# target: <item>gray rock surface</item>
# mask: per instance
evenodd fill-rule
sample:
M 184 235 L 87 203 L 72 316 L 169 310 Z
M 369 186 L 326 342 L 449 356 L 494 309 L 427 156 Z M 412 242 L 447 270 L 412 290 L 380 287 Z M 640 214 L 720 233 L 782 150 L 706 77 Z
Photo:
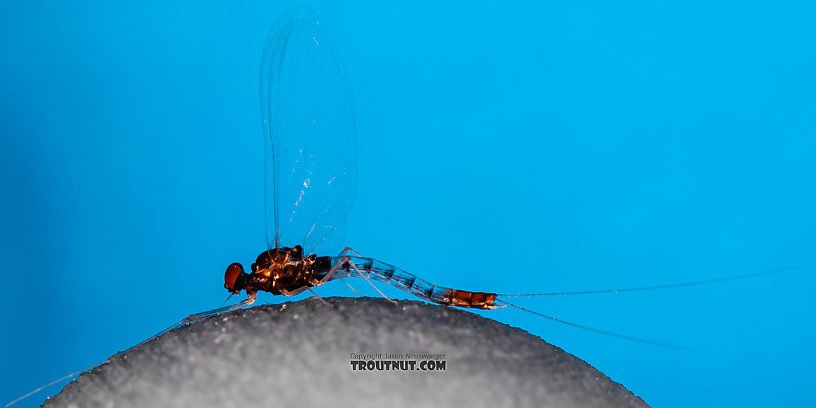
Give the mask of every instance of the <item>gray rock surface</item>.
M 328 298 L 325 302 L 314 298 L 298 302 L 261 306 L 225 313 L 181 327 L 131 350 L 86 373 L 45 403 L 45 407 L 307 407 L 315 406 L 348 407 L 373 406 L 388 407 L 647 407 L 642 400 L 581 360 L 527 332 L 457 309 L 413 301 L 400 301 L 397 306 L 383 299 L 359 298 Z M 444 354 L 445 369 L 436 371 L 352 371 L 351 354 Z

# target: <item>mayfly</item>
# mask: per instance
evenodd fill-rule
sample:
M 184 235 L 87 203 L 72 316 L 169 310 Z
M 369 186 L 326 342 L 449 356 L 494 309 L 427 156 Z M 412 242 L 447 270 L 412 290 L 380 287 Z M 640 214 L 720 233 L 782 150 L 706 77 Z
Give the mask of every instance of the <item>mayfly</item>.
M 296 9 L 283 17 L 267 38 L 262 59 L 260 84 L 265 150 L 265 206 L 267 247 L 258 257 L 247 274 L 240 263 L 232 263 L 225 272 L 225 288 L 234 294 L 246 290 L 247 300 L 214 312 L 220 312 L 253 303 L 259 290 L 278 295 L 292 296 L 332 280 L 355 277 L 385 282 L 428 301 L 451 306 L 487 309 L 500 307 L 495 294 L 451 289 L 437 286 L 386 263 L 361 256 L 348 247 L 337 256 L 316 256 L 317 251 L 331 253 L 337 250 L 344 235 L 345 218 L 351 207 L 356 193 L 356 134 L 352 100 L 342 66 L 319 18 L 309 9 Z
M 392 265 L 363 256 L 347 247 L 335 256 L 316 256 L 317 252 L 336 253 L 344 239 L 345 219 L 354 202 L 357 181 L 356 130 L 352 99 L 342 65 L 321 21 L 312 10 L 300 7 L 283 15 L 272 28 L 266 40 L 261 64 L 260 87 L 265 153 L 265 211 L 267 248 L 259 255 L 247 274 L 240 263 L 233 263 L 226 269 L 224 286 L 232 296 L 245 290 L 248 298 L 236 304 L 192 315 L 131 348 L 112 357 L 118 356 L 177 327 L 254 303 L 260 290 L 276 295 L 293 296 L 331 281 L 355 277 L 364 279 L 386 297 L 371 281 L 384 282 L 424 300 L 448 306 L 489 310 L 509 306 L 564 324 L 606 335 L 664 346 L 668 344 L 597 329 L 566 321 L 510 303 L 507 298 L 515 296 L 542 296 L 611 293 L 692 286 L 754 277 L 803 268 L 815 264 L 810 263 L 773 270 L 699 281 L 619 289 L 525 294 L 503 294 L 452 289 L 435 285 Z M 101 362 L 47 384 L 5 405 L 7 407 L 46 388 L 103 364 Z
M 247 299 L 234 305 L 193 316 L 197 318 L 253 304 L 260 290 L 279 295 L 292 296 L 333 280 L 357 277 L 365 279 L 383 296 L 387 298 L 371 281 L 383 282 L 424 300 L 444 305 L 466 308 L 491 309 L 509 306 L 558 322 L 599 333 L 641 342 L 663 345 L 667 344 L 601 330 L 566 321 L 509 303 L 506 298 L 514 296 L 538 296 L 622 292 L 698 285 L 745 278 L 801 268 L 807 265 L 708 280 L 655 286 L 595 291 L 518 294 L 503 294 L 452 289 L 435 285 L 385 262 L 363 256 L 347 247 L 336 256 L 317 256 L 316 252 L 331 253 L 337 251 L 344 236 L 345 218 L 353 203 L 356 192 L 356 140 L 353 106 L 347 81 L 339 59 L 319 18 L 309 9 L 296 9 L 285 15 L 271 31 L 266 41 L 261 66 L 260 86 L 265 150 L 265 208 L 267 248 L 259 255 L 247 274 L 240 263 L 230 264 L 225 273 L 225 288 L 233 295 L 246 291 Z

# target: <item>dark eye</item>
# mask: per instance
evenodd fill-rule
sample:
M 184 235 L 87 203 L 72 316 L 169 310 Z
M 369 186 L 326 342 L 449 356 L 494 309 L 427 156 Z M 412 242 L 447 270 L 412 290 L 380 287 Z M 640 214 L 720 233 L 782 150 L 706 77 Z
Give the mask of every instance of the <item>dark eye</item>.
M 225 273 L 225 288 L 232 292 L 236 290 L 235 287 L 236 282 L 239 276 L 244 273 L 243 266 L 239 263 L 234 263 L 229 265 Z

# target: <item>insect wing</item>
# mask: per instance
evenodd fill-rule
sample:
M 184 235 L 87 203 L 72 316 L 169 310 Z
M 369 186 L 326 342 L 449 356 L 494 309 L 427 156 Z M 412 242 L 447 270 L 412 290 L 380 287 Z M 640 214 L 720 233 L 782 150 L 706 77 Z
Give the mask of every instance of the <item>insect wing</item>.
M 303 7 L 289 12 L 278 20 L 266 40 L 261 67 L 260 87 L 265 146 L 265 206 L 267 247 L 303 245 L 308 254 L 318 249 L 325 253 L 334 250 L 344 234 L 335 232 L 343 223 L 356 195 L 356 133 L 353 106 L 347 80 L 336 52 L 320 20 L 314 12 Z

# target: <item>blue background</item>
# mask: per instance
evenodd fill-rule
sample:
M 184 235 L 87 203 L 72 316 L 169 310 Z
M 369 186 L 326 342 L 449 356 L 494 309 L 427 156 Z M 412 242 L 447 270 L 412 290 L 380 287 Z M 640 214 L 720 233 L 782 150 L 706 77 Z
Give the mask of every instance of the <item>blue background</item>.
M 359 188 L 346 242 L 362 253 L 399 266 L 437 284 L 464 289 L 515 292 L 597 289 L 677 282 L 761 271 L 815 260 L 816 72 L 814 7 L 806 2 L 656 2 L 486 5 L 412 1 L 404 4 L 311 2 L 327 23 L 346 66 L 357 108 Z M 4 294 L 0 298 L 0 401 L 6 401 L 72 371 L 103 360 L 189 314 L 223 305 L 223 268 L 232 261 L 251 262 L 264 246 L 262 186 L 263 155 L 258 94 L 258 72 L 262 43 L 272 22 L 294 3 L 256 2 L 226 6 L 196 2 L 111 4 L 11 0 L 0 3 L 0 257 Z M 707 406 L 791 406 L 812 404 L 814 273 L 811 269 L 707 286 L 638 293 L 515 300 L 533 309 L 593 327 L 693 347 L 696 351 L 679 351 L 625 341 L 565 326 L 513 309 L 480 313 L 526 330 L 582 358 L 656 407 Z M 344 284 L 321 287 L 321 296 L 351 295 Z

